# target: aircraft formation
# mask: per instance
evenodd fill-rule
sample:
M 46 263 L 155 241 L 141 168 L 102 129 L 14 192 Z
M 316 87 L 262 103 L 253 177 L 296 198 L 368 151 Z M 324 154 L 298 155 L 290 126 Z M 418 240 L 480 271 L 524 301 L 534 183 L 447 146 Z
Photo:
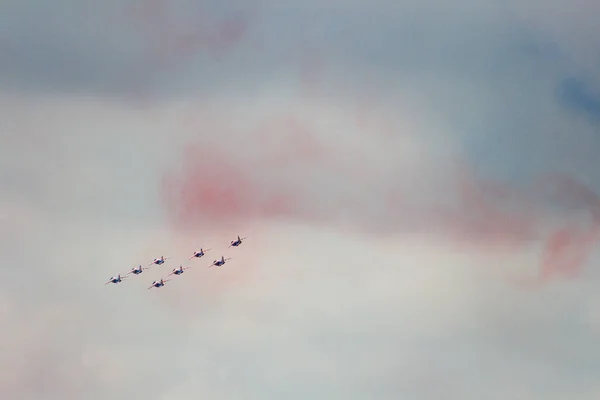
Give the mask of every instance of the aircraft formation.
M 129 278 L 133 275 L 140 275 L 146 270 L 154 267 L 163 265 L 170 258 L 162 256 L 160 258 L 156 258 L 146 266 L 139 265 L 123 275 L 119 274 L 110 278 L 105 284 L 106 285 L 111 283 L 116 284 L 120 283 L 124 280 Z M 169 276 L 178 276 L 182 274 L 187 270 L 191 268 L 191 266 L 185 267 L 181 264 L 178 268 L 174 268 L 166 277 L 153 281 L 151 285 L 148 289 L 165 287 L 166 282 L 170 281 Z M 233 259 L 222 257 L 213 261 L 209 267 L 222 267 L 227 261 Z M 189 257 L 189 260 L 202 258 L 210 249 L 206 249 L 200 248 L 200 251 L 194 251 L 193 255 Z M 236 240 L 231 241 L 228 248 L 240 246 L 247 237 L 241 237 L 238 235 Z

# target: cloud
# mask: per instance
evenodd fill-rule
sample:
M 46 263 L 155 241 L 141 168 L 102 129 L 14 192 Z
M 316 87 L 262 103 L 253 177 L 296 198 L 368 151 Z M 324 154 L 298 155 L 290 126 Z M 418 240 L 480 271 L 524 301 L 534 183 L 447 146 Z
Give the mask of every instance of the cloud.
M 597 119 L 583 118 L 577 108 L 593 102 L 597 82 L 587 77 L 598 61 L 592 50 L 594 5 L 532 1 L 495 6 L 488 2 L 431 3 L 405 2 L 245 2 L 233 6 L 204 2 L 153 2 L 125 7 L 120 2 L 70 3 L 34 11 L 26 1 L 3 4 L 4 52 L 0 64 L 0 216 L 0 247 L 5 261 L 0 289 L 3 354 L 0 388 L 8 398 L 146 398 L 150 399 L 235 398 L 451 398 L 596 399 L 599 392 L 593 369 L 598 328 L 596 271 L 599 207 L 597 176 Z M 146 290 L 150 282 L 182 263 L 199 247 L 214 249 L 161 290 Z M 103 286 L 108 277 L 162 255 L 172 258 L 169 263 L 119 284 Z M 223 269 L 205 268 L 221 254 L 234 257 Z M 250 237 L 239 249 L 225 249 L 235 233 Z M 558 90 L 568 79 L 586 84 Z

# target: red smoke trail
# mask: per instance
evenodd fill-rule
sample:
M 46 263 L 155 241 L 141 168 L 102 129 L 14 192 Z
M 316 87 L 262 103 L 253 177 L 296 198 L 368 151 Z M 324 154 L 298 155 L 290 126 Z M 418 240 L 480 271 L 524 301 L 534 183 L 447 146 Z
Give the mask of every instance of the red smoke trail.
M 192 227 L 199 224 L 217 225 L 228 224 L 240 224 L 251 219 L 264 218 L 274 218 L 291 212 L 294 206 L 294 202 L 289 194 L 284 192 L 274 193 L 266 190 L 251 176 L 250 165 L 246 170 L 230 162 L 225 156 L 219 155 L 212 151 L 194 146 L 188 149 L 188 156 L 184 158 L 183 174 L 181 177 L 167 176 L 163 192 L 167 195 L 166 201 L 175 212 L 177 225 L 183 227 Z
M 543 281 L 559 277 L 571 278 L 576 277 L 581 273 L 581 269 L 589 258 L 593 248 L 599 237 L 600 230 L 596 226 L 594 229 L 587 232 L 578 227 L 564 227 L 553 233 L 549 238 L 546 243 L 542 259 L 540 278 Z
M 259 160 L 245 168 L 232 162 L 223 154 L 192 147 L 188 150 L 182 176 L 175 176 L 167 180 L 168 190 L 175 195 L 166 200 L 180 227 L 198 224 L 219 225 L 229 223 L 239 225 L 250 224 L 254 221 L 287 218 L 317 223 L 327 222 L 339 224 L 335 211 L 353 204 L 343 197 L 332 199 L 332 208 L 324 214 L 310 205 L 311 192 L 319 189 L 312 187 L 284 189 L 276 184 L 271 185 L 257 179 L 265 169 L 270 169 L 274 165 L 284 175 L 289 165 L 312 165 L 325 156 L 315 151 L 311 144 L 306 152 L 293 153 L 293 147 L 282 147 L 281 154 L 288 157 Z M 452 238 L 469 245 L 500 248 L 524 247 L 533 244 L 541 233 L 541 215 L 534 205 L 522 193 L 501 184 L 477 179 L 463 171 L 458 177 L 455 189 L 459 203 L 453 212 L 433 205 L 428 217 L 422 221 L 425 229 L 440 229 Z M 587 261 L 600 234 L 600 200 L 596 194 L 573 179 L 555 179 L 556 192 L 553 198 L 566 205 L 587 209 L 592 217 L 588 228 L 570 223 L 550 234 L 545 243 L 541 259 L 539 281 L 545 282 L 551 279 L 577 276 Z M 383 197 L 380 206 L 389 209 L 386 220 L 370 221 L 359 204 L 350 209 L 354 229 L 368 231 L 377 226 L 384 231 L 403 231 L 403 218 L 410 217 L 404 201 L 407 192 L 401 192 L 400 186 L 389 187 L 388 202 Z M 271 128 L 295 123 L 293 119 L 285 117 L 271 121 Z
M 552 233 L 547 240 L 543 251 L 541 269 L 539 279 L 545 281 L 562 277 L 567 278 L 577 277 L 581 272 L 582 268 L 590 257 L 595 245 L 600 237 L 600 197 L 589 188 L 569 177 L 559 176 L 550 181 L 555 193 L 556 199 L 565 205 L 588 211 L 590 218 L 588 219 L 589 225 L 585 227 L 569 224 Z

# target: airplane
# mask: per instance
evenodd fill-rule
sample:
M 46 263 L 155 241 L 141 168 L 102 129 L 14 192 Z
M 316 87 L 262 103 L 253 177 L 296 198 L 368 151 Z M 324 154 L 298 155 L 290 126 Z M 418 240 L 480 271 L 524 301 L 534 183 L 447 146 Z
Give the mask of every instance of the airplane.
M 159 257 L 161 258 L 157 258 L 152 261 L 148 266 L 155 265 L 160 265 L 164 264 L 167 259 L 170 259 L 163 256 Z
M 139 267 L 135 267 L 131 269 L 132 270 L 125 275 L 133 274 L 138 275 L 142 273 L 143 271 L 143 270 L 151 268 L 152 267 L 142 267 L 142 265 L 137 266 Z
M 208 249 L 204 250 L 201 248 L 199 252 L 195 251 L 194 254 L 188 259 L 191 260 L 193 258 L 200 258 L 204 256 L 206 251 L 207 252 L 211 250 L 212 249 Z
M 121 277 L 121 275 L 119 274 L 116 276 L 114 276 L 109 279 L 105 284 L 105 285 L 111 283 L 117 284 L 121 282 L 123 282 L 121 281 L 127 278 L 125 277 Z
M 180 265 L 180 267 L 175 269 L 168 275 L 166 276 L 175 275 L 180 275 L 184 273 L 184 271 L 192 267 L 184 267 Z
M 223 266 L 227 260 L 231 260 L 231 258 L 229 258 L 225 259 L 222 255 L 222 258 L 219 260 L 214 260 L 212 265 L 209 266 L 209 268 L 213 266 Z
M 159 288 L 165 286 L 165 282 L 167 282 L 170 280 L 166 279 L 162 279 L 162 278 L 158 281 L 154 281 L 151 286 L 147 288 L 148 290 L 154 288 Z
M 228 248 L 234 246 L 232 247 L 237 247 L 241 245 L 243 240 L 245 240 L 247 237 L 240 238 L 239 234 L 237 237 L 237 240 L 233 241 L 231 241 L 230 246 L 229 244 Z

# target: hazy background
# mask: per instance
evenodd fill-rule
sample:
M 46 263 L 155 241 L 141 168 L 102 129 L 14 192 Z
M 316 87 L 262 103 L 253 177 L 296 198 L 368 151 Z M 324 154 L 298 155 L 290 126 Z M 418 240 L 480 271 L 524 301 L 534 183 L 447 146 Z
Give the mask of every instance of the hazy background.
M 597 241 L 600 230 L 599 170 L 600 128 L 599 25 L 600 3 L 580 0 L 524 1 L 233 1 L 38 1 L 8 0 L 0 4 L 0 226 L 3 280 L 0 284 L 0 389 L 5 399 L 432 399 L 591 399 L 600 397 L 600 305 Z M 161 255 L 172 257 L 166 265 L 115 285 L 103 285 L 110 277 Z M 181 263 L 198 265 L 159 290 L 145 288 Z M 203 260 L 186 261 L 200 246 L 213 249 Z M 220 255 L 235 257 L 222 268 L 205 268 Z M 236 234 L 249 237 L 239 249 L 225 249 Z

